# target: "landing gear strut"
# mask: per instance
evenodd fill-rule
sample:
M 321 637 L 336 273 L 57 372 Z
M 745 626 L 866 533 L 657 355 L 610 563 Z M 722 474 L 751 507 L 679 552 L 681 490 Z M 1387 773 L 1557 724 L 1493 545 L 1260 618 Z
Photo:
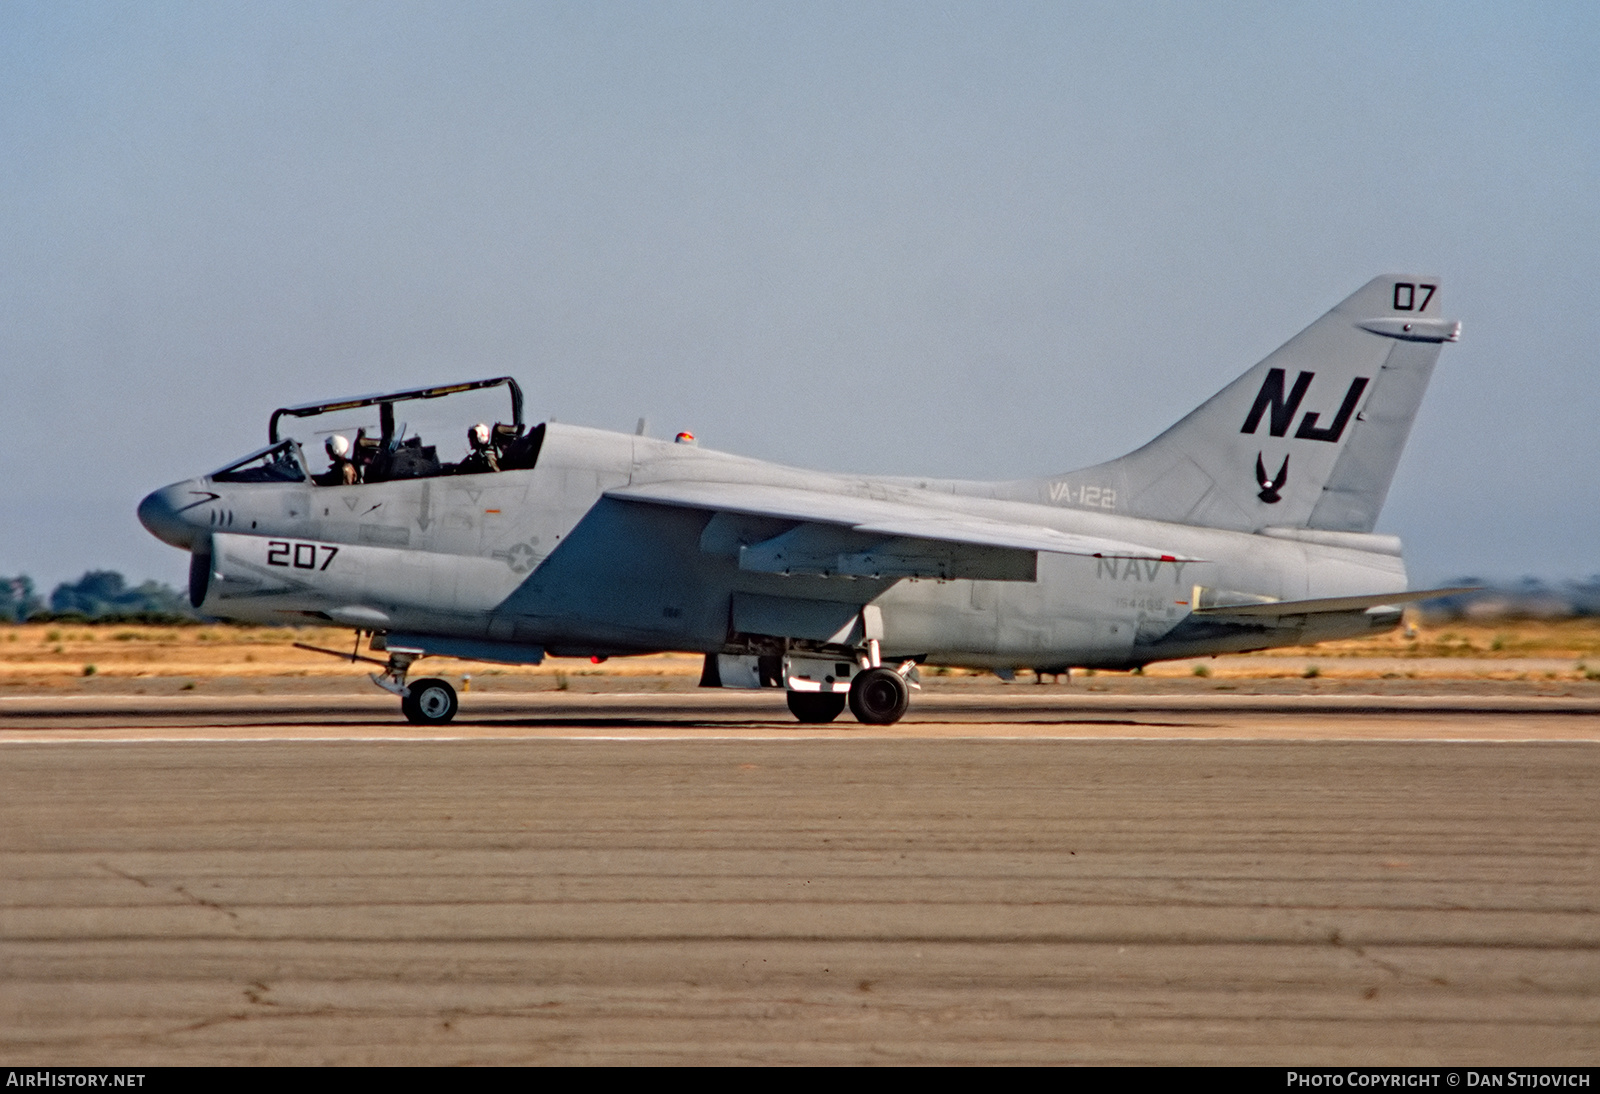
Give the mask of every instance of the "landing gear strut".
M 385 664 L 385 670 L 382 674 L 375 673 L 368 676 L 377 686 L 405 700 L 408 695 L 406 676 L 410 666 L 421 652 L 390 650 L 388 660 Z M 375 659 L 365 658 L 371 662 Z

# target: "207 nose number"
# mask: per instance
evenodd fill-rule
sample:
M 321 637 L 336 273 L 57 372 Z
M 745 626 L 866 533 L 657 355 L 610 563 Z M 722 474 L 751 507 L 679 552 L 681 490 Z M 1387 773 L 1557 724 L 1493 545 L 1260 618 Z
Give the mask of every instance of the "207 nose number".
M 325 571 L 339 551 L 339 547 L 323 544 L 282 541 L 268 541 L 267 565 L 312 570 Z M 318 566 L 318 550 L 325 553 Z

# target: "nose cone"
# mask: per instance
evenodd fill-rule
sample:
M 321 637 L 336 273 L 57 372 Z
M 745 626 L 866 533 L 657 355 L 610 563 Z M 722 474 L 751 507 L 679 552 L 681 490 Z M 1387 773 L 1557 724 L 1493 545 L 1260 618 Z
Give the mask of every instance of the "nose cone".
M 203 510 L 205 503 L 217 499 L 214 492 L 197 489 L 199 484 L 192 480 L 166 487 L 151 493 L 140 502 L 137 511 L 138 519 L 150 533 L 168 544 L 187 550 L 191 549 L 201 529 L 187 517 Z

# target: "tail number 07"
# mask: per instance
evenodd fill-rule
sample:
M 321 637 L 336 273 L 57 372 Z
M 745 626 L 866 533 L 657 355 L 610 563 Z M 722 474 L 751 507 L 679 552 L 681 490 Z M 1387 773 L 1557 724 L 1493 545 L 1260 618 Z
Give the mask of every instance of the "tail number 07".
M 325 571 L 339 551 L 338 547 L 322 544 L 281 541 L 268 541 L 267 564 L 272 566 L 291 567 L 299 569 Z M 318 550 L 325 553 L 318 566 Z
M 1396 282 L 1393 291 L 1393 309 L 1397 311 L 1421 311 L 1425 310 L 1436 290 L 1436 285 Z

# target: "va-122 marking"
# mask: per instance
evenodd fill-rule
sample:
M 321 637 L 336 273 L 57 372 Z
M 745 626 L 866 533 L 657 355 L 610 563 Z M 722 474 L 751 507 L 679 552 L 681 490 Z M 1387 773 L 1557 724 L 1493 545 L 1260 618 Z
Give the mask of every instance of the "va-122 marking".
M 1056 482 L 1049 484 L 1049 498 L 1054 503 L 1071 503 L 1093 508 L 1116 509 L 1116 492 L 1113 488 L 1097 486 L 1084 486 L 1075 492 L 1070 482 Z

